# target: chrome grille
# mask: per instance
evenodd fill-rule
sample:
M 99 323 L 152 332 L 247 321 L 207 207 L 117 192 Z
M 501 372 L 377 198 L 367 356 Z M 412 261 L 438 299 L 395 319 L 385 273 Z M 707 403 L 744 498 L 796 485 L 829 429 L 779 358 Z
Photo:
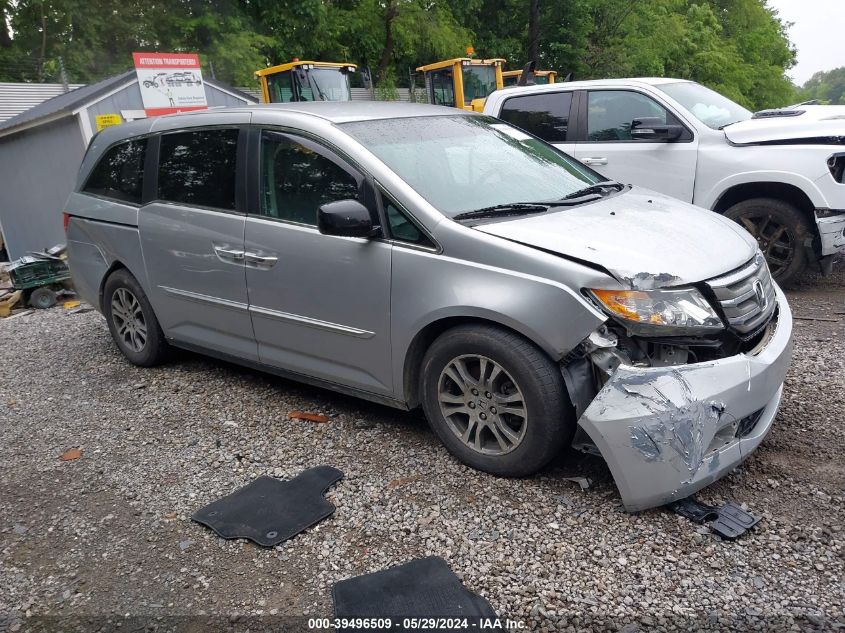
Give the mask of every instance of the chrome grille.
M 775 287 L 763 255 L 759 252 L 752 260 L 737 270 L 707 282 L 721 306 L 729 328 L 741 334 L 749 334 L 767 323 L 776 308 L 776 300 Z

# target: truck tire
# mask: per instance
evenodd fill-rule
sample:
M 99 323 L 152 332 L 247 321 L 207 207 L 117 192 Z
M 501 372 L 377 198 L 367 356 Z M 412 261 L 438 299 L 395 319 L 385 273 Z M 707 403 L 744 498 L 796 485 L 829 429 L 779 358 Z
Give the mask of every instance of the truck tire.
M 461 325 L 446 331 L 437 338 L 425 353 L 421 369 L 421 399 L 428 422 L 445 447 L 462 462 L 476 469 L 503 477 L 519 477 L 531 475 L 547 465 L 571 441 L 575 426 L 574 413 L 558 366 L 531 342 L 510 331 L 487 325 Z
M 160 364 L 169 358 L 171 351 L 147 297 L 137 280 L 125 269 L 119 269 L 110 275 L 105 283 L 103 295 L 103 310 L 113 339 L 124 356 L 132 363 L 139 366 L 150 367 Z
M 729 208 L 724 215 L 740 224 L 755 238 L 768 263 L 772 275 L 779 284 L 784 285 L 797 278 L 807 265 L 805 243 L 813 235 L 804 213 L 793 205 L 785 201 L 771 198 L 754 198 L 737 203 Z

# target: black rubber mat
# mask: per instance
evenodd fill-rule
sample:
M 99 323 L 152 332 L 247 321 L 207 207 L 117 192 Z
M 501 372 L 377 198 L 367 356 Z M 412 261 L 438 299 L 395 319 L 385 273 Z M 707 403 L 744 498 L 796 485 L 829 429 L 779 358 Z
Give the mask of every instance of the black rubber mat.
M 290 538 L 332 514 L 336 508 L 322 496 L 331 485 L 343 478 L 343 472 L 329 466 L 319 466 L 305 471 L 291 480 L 283 481 L 267 476 L 262 476 L 233 493 L 202 508 L 193 514 L 191 519 L 212 529 L 220 536 L 227 539 L 247 538 L 262 546 L 272 547 Z
M 381 571 L 352 578 L 336 583 L 332 590 L 335 609 L 335 618 L 340 620 L 357 619 L 389 618 L 393 624 L 392 631 L 399 631 L 424 628 L 428 630 L 455 630 L 462 627 L 454 622 L 439 622 L 440 619 L 467 619 L 468 630 L 484 630 L 483 621 L 498 617 L 487 600 L 467 590 L 445 560 L 439 557 L 426 557 Z M 404 619 L 431 619 L 425 623 L 409 623 L 405 626 Z M 338 628 L 338 631 L 358 631 L 364 628 Z

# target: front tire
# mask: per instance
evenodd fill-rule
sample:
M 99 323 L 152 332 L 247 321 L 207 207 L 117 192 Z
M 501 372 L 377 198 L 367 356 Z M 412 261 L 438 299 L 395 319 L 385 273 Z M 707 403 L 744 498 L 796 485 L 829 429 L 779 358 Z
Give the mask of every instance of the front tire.
M 112 337 L 123 355 L 132 363 L 139 366 L 148 367 L 160 364 L 168 358 L 170 349 L 147 297 L 137 280 L 124 268 L 113 273 L 106 281 L 103 294 L 104 312 Z
M 725 212 L 725 216 L 742 225 L 756 240 L 767 261 L 770 271 L 777 282 L 783 285 L 796 278 L 806 267 L 805 243 L 812 233 L 805 216 L 800 210 L 791 204 L 781 200 L 770 198 L 755 198 L 736 203 Z
M 422 405 L 430 425 L 445 447 L 462 462 L 476 469 L 503 477 L 521 477 L 533 474 L 548 464 L 571 440 L 575 425 L 574 415 L 559 368 L 534 344 L 514 333 L 493 326 L 467 325 L 450 329 L 437 338 L 424 356 L 421 374 Z

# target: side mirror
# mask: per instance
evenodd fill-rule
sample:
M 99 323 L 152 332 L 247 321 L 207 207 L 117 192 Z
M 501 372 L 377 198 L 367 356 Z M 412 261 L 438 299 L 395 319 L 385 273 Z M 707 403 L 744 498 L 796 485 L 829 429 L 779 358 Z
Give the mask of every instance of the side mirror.
M 658 117 L 640 117 L 632 120 L 630 132 L 632 139 L 636 140 L 657 141 L 673 141 L 678 139 L 683 133 L 684 128 L 680 125 L 663 123 Z
M 319 207 L 317 214 L 318 228 L 321 234 L 351 237 L 372 237 L 377 234 L 379 227 L 373 225 L 370 211 L 357 200 L 347 199 L 325 204 Z

